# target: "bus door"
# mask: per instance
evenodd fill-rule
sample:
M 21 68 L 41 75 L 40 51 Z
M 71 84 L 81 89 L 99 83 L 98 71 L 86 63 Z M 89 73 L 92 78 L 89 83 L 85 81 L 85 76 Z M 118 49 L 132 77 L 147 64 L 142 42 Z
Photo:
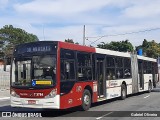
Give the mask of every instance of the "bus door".
M 143 68 L 143 61 L 141 60 L 138 61 L 139 73 L 139 77 L 140 89 L 144 89 L 144 81 Z
M 96 57 L 96 68 L 95 66 L 96 70 L 96 78 L 98 81 L 98 94 L 99 98 L 107 97 L 106 96 L 106 87 L 105 72 L 105 55 L 101 55 L 97 54 Z

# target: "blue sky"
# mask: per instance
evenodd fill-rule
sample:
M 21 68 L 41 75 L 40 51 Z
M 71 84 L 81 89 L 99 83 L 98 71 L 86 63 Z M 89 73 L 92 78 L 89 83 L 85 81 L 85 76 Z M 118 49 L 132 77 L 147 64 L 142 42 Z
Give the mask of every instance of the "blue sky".
M 83 34 L 83 25 L 86 25 L 86 36 L 91 37 L 105 35 L 119 34 L 129 32 L 133 32 L 138 31 L 155 28 L 160 28 L 160 0 L 153 0 L 155 1 L 147 0 L 87 0 L 0 0 L 0 27 L 11 24 L 15 27 L 18 27 L 23 29 L 30 33 L 37 35 L 40 40 L 59 40 L 63 41 L 68 38 L 72 39 L 76 42 L 82 44 Z M 160 30 L 153 31 L 135 34 L 131 34 L 120 36 L 115 36 L 105 37 L 101 39 L 92 45 L 96 46 L 99 42 L 121 41 L 122 40 L 129 39 L 132 44 L 136 46 L 142 43 L 143 39 L 151 40 L 155 40 L 156 42 L 160 42 Z M 90 41 L 94 41 L 99 38 L 88 38 L 89 41 L 85 41 L 87 45 L 90 45 Z

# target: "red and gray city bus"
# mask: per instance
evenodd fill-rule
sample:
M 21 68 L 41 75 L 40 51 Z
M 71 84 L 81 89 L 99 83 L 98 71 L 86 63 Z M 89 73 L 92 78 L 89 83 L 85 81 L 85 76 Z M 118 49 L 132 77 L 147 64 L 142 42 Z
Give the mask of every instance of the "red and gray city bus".
M 125 99 L 127 95 L 140 92 L 147 91 L 151 91 L 157 80 L 158 76 L 157 63 L 156 59 L 146 57 L 133 54 L 126 52 L 120 52 L 90 47 L 73 44 L 59 41 L 37 41 L 39 42 L 34 42 L 22 44 L 17 46 L 14 51 L 13 56 L 11 68 L 11 107 L 43 108 L 65 109 L 77 106 L 81 106 L 83 110 L 87 110 L 91 107 L 91 103 L 93 103 L 118 97 Z

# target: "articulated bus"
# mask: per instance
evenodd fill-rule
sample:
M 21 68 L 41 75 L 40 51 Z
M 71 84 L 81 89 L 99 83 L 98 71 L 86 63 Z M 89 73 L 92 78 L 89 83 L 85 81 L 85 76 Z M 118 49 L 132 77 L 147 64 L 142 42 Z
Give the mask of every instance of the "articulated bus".
M 13 55 L 11 70 L 11 106 L 15 107 L 40 108 L 65 109 L 77 106 L 81 106 L 82 110 L 88 110 L 91 106 L 91 104 L 97 102 L 106 100 L 118 97 L 122 99 L 126 99 L 127 95 L 145 91 L 149 91 L 150 92 L 155 85 L 158 78 L 158 68 L 156 59 L 146 57 L 133 54 L 126 52 L 120 52 L 103 49 L 84 46 L 69 43 L 58 41 L 39 41 L 37 42 L 27 43 L 19 45 L 15 48 Z

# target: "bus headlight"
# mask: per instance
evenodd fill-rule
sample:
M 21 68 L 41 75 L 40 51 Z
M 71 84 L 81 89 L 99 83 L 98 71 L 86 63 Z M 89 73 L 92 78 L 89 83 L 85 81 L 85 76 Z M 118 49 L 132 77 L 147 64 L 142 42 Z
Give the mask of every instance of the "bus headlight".
M 47 96 L 44 97 L 47 98 L 51 98 L 56 96 L 57 94 L 57 89 L 53 89 Z
M 16 93 L 14 90 L 11 90 L 11 96 L 16 97 L 21 97 L 17 94 Z

